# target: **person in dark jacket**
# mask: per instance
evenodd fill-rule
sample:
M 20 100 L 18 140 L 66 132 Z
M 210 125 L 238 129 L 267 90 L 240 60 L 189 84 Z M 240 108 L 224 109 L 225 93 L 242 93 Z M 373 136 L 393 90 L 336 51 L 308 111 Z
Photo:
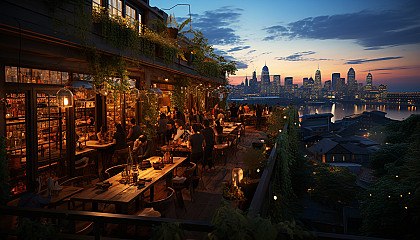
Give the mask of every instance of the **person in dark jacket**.
M 205 128 L 202 131 L 202 135 L 203 133 L 206 144 L 204 150 L 204 159 L 203 166 L 204 168 L 207 164 L 210 170 L 212 168 L 213 164 L 212 154 L 215 142 L 215 134 L 212 128 L 209 127 L 210 125 L 208 120 L 204 120 L 204 122 L 203 123 Z
M 132 125 L 132 126 L 129 131 L 127 138 L 130 141 L 135 141 L 141 134 L 141 129 L 139 125 L 135 123 L 137 122 L 136 121 L 133 117 L 130 121 Z

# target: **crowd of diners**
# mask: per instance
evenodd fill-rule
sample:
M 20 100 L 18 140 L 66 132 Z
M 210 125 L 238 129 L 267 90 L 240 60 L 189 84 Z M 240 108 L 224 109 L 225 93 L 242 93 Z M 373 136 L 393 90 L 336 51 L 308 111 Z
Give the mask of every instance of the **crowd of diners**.
M 143 134 L 141 128 L 137 123 L 136 119 L 130 119 L 131 125 L 127 134 L 120 123 L 116 123 L 116 131 L 112 137 L 105 125 L 101 127 L 101 131 L 97 133 L 98 142 L 113 142 L 113 147 L 107 150 L 107 154 L 106 165 L 110 165 L 112 160 L 112 156 L 116 154 L 126 154 L 129 145 L 132 145 L 132 155 L 137 163 L 152 156 L 154 147 L 154 144 L 160 146 L 168 144 L 174 146 L 186 143 L 191 152 L 191 161 L 197 163 L 199 159 L 203 159 L 203 164 L 207 165 L 209 170 L 213 165 L 210 161 L 214 145 L 222 143 L 223 127 L 223 123 L 227 121 L 236 122 L 244 122 L 245 114 L 252 114 L 256 116 L 258 123 L 263 113 L 267 113 L 271 110 L 266 106 L 258 105 L 249 107 L 248 104 L 242 104 L 238 106 L 233 102 L 225 112 L 217 105 L 209 111 L 202 112 L 193 107 L 191 110 L 180 111 L 177 107 L 173 108 L 167 107 L 165 112 L 160 113 L 157 123 L 157 138 L 153 141 Z
M 113 142 L 112 147 L 107 150 L 107 156 L 111 158 L 107 160 L 108 167 L 110 167 L 113 154 L 127 154 L 129 145 L 133 145 L 132 152 L 134 160 L 138 163 L 150 157 L 154 154 L 152 150 L 154 144 L 178 146 L 185 142 L 190 151 L 190 161 L 196 163 L 201 163 L 205 169 L 209 170 L 213 167 L 212 156 L 214 145 L 223 143 L 220 137 L 223 133 L 223 122 L 229 121 L 234 122 L 243 122 L 245 114 L 251 114 L 257 116 L 257 123 L 263 114 L 267 114 L 273 110 L 266 106 L 258 105 L 249 107 L 246 103 L 238 106 L 233 102 L 229 107 L 228 111 L 220 110 L 217 104 L 211 111 L 202 112 L 198 111 L 194 108 L 190 111 L 181 112 L 177 107 L 171 109 L 167 106 L 167 112 L 160 114 L 157 128 L 158 142 L 154 142 L 141 132 L 141 128 L 137 123 L 136 119 L 130 119 L 131 125 L 127 134 L 120 123 L 116 123 L 116 131 L 112 136 L 106 125 L 102 126 L 100 131 L 96 135 L 99 142 Z M 33 184 L 28 185 L 28 191 L 19 201 L 18 206 L 23 207 L 39 207 L 43 204 L 48 204 L 51 198 L 50 191 L 47 198 L 43 198 L 38 193 L 39 187 L 35 181 Z

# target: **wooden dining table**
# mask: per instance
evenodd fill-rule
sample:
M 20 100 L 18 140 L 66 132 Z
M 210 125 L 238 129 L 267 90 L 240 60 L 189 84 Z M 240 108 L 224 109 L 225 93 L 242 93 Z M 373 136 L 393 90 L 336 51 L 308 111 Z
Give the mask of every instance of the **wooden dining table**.
M 146 183 L 140 187 L 134 184 L 125 184 L 121 182 L 122 176 L 120 173 L 106 180 L 112 185 L 106 190 L 99 189 L 95 187 L 91 187 L 79 193 L 72 196 L 71 199 L 73 201 L 92 202 L 92 211 L 98 211 L 98 203 L 115 204 L 117 213 L 123 213 L 127 214 L 129 210 L 129 206 L 133 203 L 140 200 L 146 191 L 150 189 L 150 201 L 153 201 L 154 189 L 154 184 L 171 172 L 188 158 L 184 157 L 173 157 L 173 164 L 165 164 L 161 170 L 156 170 L 152 167 L 144 170 L 139 170 L 138 175 L 139 181 L 143 181 Z M 160 157 L 154 156 L 146 159 L 152 163 L 158 162 Z
M 107 166 L 104 165 L 106 165 L 105 160 L 106 151 L 111 148 L 114 144 L 113 142 L 102 143 L 97 140 L 90 140 L 86 142 L 86 147 L 92 149 L 96 149 L 98 152 L 98 156 L 97 167 L 99 175 L 103 170 L 105 170 Z

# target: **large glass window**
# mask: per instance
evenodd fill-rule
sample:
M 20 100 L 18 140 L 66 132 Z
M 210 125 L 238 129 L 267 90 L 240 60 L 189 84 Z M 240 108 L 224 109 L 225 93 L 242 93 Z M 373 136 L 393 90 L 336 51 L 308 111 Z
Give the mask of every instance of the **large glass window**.
M 131 27 L 135 27 L 137 26 L 136 15 L 136 10 L 130 6 L 128 5 L 126 5 L 126 14 L 125 16 L 127 20 L 127 22 Z
M 6 126 L 7 148 L 7 153 L 9 157 L 8 168 L 10 175 L 10 181 L 12 194 L 18 194 L 26 191 L 26 138 L 25 134 L 26 130 L 25 111 L 25 93 L 6 93 Z
M 38 175 L 41 176 L 42 185 L 44 185 L 50 176 L 54 178 L 63 178 L 66 174 L 66 168 L 67 164 L 65 163 L 66 147 L 66 127 L 65 114 L 58 106 L 56 96 L 55 94 L 47 93 L 37 93 L 37 125 L 38 147 Z

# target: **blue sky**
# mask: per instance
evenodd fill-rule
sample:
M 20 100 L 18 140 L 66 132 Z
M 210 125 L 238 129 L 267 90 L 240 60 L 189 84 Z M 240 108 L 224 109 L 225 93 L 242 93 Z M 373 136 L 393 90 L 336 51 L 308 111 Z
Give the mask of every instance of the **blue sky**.
M 191 7 L 193 29 L 202 31 L 219 54 L 237 61 L 239 70 L 236 76 L 231 76 L 230 81 L 234 84 L 240 83 L 246 75 L 250 76 L 255 69 L 259 76 L 266 61 L 271 75 L 280 74 L 282 79 L 293 75 L 295 83 L 301 84 L 303 77 L 313 76 L 319 65 L 322 75 L 322 81 L 330 80 L 332 72 L 340 72 L 342 77 L 346 77 L 349 68 L 353 67 L 356 72 L 356 79 L 364 84 L 367 73 L 371 71 L 375 85 L 387 84 L 389 91 L 420 91 L 420 1 L 416 0 L 399 1 L 395 0 L 359 0 L 349 1 L 337 0 L 333 1 L 325 0 L 270 1 L 266 0 L 252 1 L 246 0 L 238 1 L 214 0 L 210 1 L 188 0 L 180 2 L 165 0 L 151 0 L 149 5 L 167 9 L 178 3 L 189 3 Z M 178 6 L 166 13 L 174 13 L 179 22 L 188 16 L 188 6 Z

